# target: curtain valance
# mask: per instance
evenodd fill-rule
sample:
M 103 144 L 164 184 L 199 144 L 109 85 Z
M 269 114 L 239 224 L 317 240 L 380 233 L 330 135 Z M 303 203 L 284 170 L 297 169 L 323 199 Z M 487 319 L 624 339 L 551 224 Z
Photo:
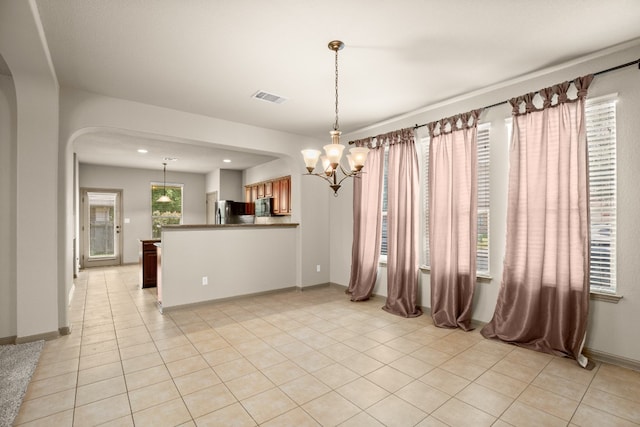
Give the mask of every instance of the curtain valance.
M 413 143 L 415 140 L 413 128 L 403 128 L 405 129 L 396 130 L 383 134 L 378 135 L 374 137 L 369 137 L 357 140 L 351 141 L 350 144 L 354 144 L 358 147 L 366 147 L 372 149 L 384 146 L 390 146 L 399 143 L 405 143 L 409 142 Z
M 521 96 L 510 99 L 509 103 L 512 107 L 512 115 L 517 116 L 527 114 L 537 111 L 541 111 L 545 109 L 566 103 L 572 103 L 586 98 L 589 87 L 594 77 L 591 73 L 590 75 L 576 78 L 573 82 L 566 81 L 556 85 L 542 89 L 537 92 L 531 92 Z M 572 99 L 569 98 L 569 91 L 573 83 L 576 91 L 576 98 Z M 542 99 L 542 108 L 536 107 L 534 103 L 537 96 Z
M 446 118 L 441 119 L 437 121 L 431 122 L 426 125 L 429 131 L 430 138 L 440 135 L 444 135 L 458 130 L 462 130 L 477 127 L 479 117 L 483 110 L 481 109 L 477 109 L 466 113 L 459 114 Z

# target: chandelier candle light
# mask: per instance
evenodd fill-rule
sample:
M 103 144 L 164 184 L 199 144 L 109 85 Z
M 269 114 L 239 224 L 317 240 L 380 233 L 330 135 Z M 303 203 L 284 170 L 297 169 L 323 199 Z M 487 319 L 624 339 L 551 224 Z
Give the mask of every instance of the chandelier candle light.
M 328 44 L 329 49 L 335 52 L 335 121 L 332 132 L 330 130 L 331 140 L 331 144 L 324 145 L 325 155 L 320 157 L 320 150 L 308 149 L 301 151 L 308 173 L 305 175 L 312 175 L 320 177 L 327 181 L 334 192 L 334 196 L 336 196 L 342 182 L 347 178 L 359 175 L 364 165 L 369 149 L 365 147 L 355 147 L 350 149 L 350 154 L 346 155 L 349 166 L 349 171 L 345 170 L 340 163 L 342 156 L 345 147 L 340 143 L 340 136 L 338 112 L 338 51 L 344 48 L 344 43 L 335 39 Z M 319 158 L 322 160 L 323 173 L 313 173 Z M 339 181 L 337 176 L 338 168 L 344 176 Z

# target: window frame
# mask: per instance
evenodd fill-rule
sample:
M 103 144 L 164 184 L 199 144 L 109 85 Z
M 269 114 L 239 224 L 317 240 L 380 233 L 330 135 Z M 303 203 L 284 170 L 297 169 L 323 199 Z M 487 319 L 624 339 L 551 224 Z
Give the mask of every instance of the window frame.
M 617 194 L 618 190 L 617 179 L 617 104 L 618 98 L 617 94 L 611 94 L 586 100 L 585 108 L 585 120 L 587 135 L 589 166 L 589 199 L 590 221 L 589 227 L 590 233 L 589 251 L 590 261 L 590 292 L 610 296 L 616 296 L 618 290 L 617 275 Z M 601 251 L 594 253 L 594 238 L 597 234 L 599 247 L 609 246 L 609 252 L 605 274 L 593 275 L 594 267 L 599 262 L 594 262 L 596 258 L 601 257 Z M 603 203 L 602 188 L 603 178 L 607 178 L 610 195 L 604 198 L 608 206 L 596 206 L 595 203 Z M 595 126 L 594 117 L 597 113 L 592 110 L 604 111 L 612 116 L 599 121 L 600 127 Z M 599 143 L 600 153 L 608 149 L 608 154 L 605 161 L 592 155 L 596 148 Z M 612 283 L 609 287 L 594 283 L 594 277 L 604 280 L 608 279 L 606 271 Z M 609 227 L 609 237 L 600 233 L 602 227 Z M 597 163 L 608 163 L 609 167 L 600 168 L 596 169 Z M 609 129 L 609 137 L 602 137 L 604 127 Z M 595 177 L 597 177 L 600 185 L 595 185 Z M 604 221 L 608 215 L 610 222 Z M 598 136 L 592 135 L 599 132 Z
M 184 184 L 178 183 L 166 183 L 166 189 L 173 189 L 180 188 L 180 210 L 179 215 L 155 215 L 154 206 L 156 202 L 154 200 L 154 190 L 163 188 L 165 184 L 161 182 L 150 182 L 150 199 L 151 221 L 151 237 L 158 240 L 161 236 L 161 231 L 156 232 L 154 225 L 156 223 L 156 219 L 160 218 L 179 219 L 178 224 L 183 225 L 184 209 Z M 175 222 L 171 223 L 175 225 Z

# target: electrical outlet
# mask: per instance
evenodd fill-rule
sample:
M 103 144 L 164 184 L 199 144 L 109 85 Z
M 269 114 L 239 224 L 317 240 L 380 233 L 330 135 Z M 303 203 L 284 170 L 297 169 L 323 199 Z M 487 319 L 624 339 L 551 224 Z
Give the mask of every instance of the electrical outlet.
M 317 272 L 319 272 L 321 271 L 321 266 L 319 264 L 316 266 Z
M 204 285 L 208 285 L 208 278 L 207 276 L 203 276 L 202 279 L 202 283 L 203 287 Z

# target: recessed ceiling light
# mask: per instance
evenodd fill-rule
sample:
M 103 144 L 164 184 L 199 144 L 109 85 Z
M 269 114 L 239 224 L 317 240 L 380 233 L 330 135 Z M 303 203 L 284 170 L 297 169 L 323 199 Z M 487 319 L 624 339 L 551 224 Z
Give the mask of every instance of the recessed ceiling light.
M 177 161 L 178 159 L 179 158 L 171 157 L 164 157 L 164 161 Z
M 231 160 L 229 159 L 224 159 L 223 162 L 226 163 L 231 163 Z
M 148 150 L 144 149 L 138 149 L 137 151 L 138 153 L 142 153 L 143 154 L 148 153 Z

